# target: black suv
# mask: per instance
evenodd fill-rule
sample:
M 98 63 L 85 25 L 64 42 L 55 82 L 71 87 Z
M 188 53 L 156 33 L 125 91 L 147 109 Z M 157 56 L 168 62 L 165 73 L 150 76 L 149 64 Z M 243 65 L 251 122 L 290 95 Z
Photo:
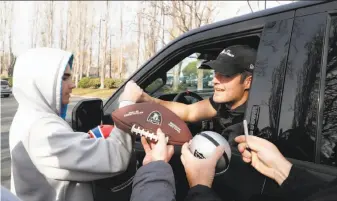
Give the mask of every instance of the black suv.
M 264 138 L 274 143 L 292 163 L 304 168 L 327 181 L 334 179 L 337 175 L 337 31 L 337 2 L 332 1 L 318 2 L 302 2 L 302 1 L 234 18 L 204 26 L 186 33 L 173 41 L 151 58 L 136 72 L 129 79 L 133 80 L 151 95 L 161 99 L 182 102 L 189 104 L 209 97 L 212 93 L 212 86 L 204 85 L 197 88 L 182 84 L 178 87 L 178 91 L 173 91 L 166 85 L 167 75 L 179 67 L 179 62 L 183 66 L 193 61 L 197 63 L 214 59 L 225 47 L 236 44 L 245 44 L 257 49 L 256 66 L 253 75 L 253 80 L 245 115 L 249 123 L 249 133 Z M 225 200 L 248 200 L 253 194 L 277 194 L 278 190 L 276 183 L 255 171 L 251 166 L 244 163 L 239 154 L 236 147 L 232 147 L 233 153 L 229 169 L 225 174 L 215 178 L 213 189 Z M 97 99 L 81 101 L 73 111 L 72 123 L 74 130 L 86 132 L 102 122 L 106 124 L 114 124 L 110 114 L 117 108 L 118 98 L 123 90 L 124 85 L 116 91 L 103 107 L 102 101 Z M 94 182 L 94 191 L 96 200 L 128 200 L 131 192 L 132 175 L 141 164 L 144 153 L 140 142 L 136 141 L 134 157 L 127 171 L 121 175 L 113 178 Z M 179 147 L 175 147 L 177 155 L 172 158 L 171 163 L 175 174 L 177 190 L 177 200 L 183 200 L 188 190 L 188 186 L 183 167 L 179 158 Z M 200 132 L 200 123 L 187 123 L 193 133 Z M 209 72 L 204 71 L 204 75 L 209 77 Z

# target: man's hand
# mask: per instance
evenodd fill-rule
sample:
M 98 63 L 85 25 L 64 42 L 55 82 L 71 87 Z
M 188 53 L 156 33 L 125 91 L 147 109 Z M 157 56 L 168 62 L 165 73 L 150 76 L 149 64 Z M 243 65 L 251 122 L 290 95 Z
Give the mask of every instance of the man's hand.
M 264 175 L 270 178 L 275 180 L 280 186 L 288 176 L 291 169 L 292 165 L 280 152 L 275 145 L 268 141 L 264 139 L 254 136 L 248 136 L 248 140 L 244 135 L 242 135 L 235 138 L 235 142 L 239 143 L 238 148 L 241 154 L 242 154 L 242 158 L 244 162 L 249 163 L 258 171 Z M 247 141 L 252 152 L 247 151 L 246 146 L 247 148 Z
M 161 160 L 165 162 L 169 162 L 174 152 L 174 148 L 173 145 L 167 145 L 165 134 L 160 130 L 162 129 L 158 129 L 157 132 L 158 139 L 157 143 L 153 143 L 153 142 L 148 143 L 145 137 L 142 136 L 141 141 L 144 148 L 146 154 L 143 160 L 143 165 L 145 165 L 151 162 Z
M 149 102 L 154 101 L 154 98 L 149 95 L 145 92 L 143 90 L 143 92 L 139 100 L 137 101 L 142 102 Z
M 216 165 L 218 161 L 223 154 L 224 150 L 224 147 L 220 146 L 217 147 L 215 152 L 212 156 L 212 157 L 205 159 L 200 159 L 194 156 L 191 152 L 188 147 L 190 143 L 185 143 L 182 148 L 182 152 L 181 159 L 182 163 L 184 166 L 186 174 L 190 187 L 191 188 L 197 185 L 202 185 L 207 186 L 211 188 L 215 174 L 215 171 Z
M 124 101 L 131 101 L 135 103 L 138 102 L 143 93 L 143 90 L 132 80 L 126 84 L 126 85 L 123 92 L 119 98 L 119 102 Z

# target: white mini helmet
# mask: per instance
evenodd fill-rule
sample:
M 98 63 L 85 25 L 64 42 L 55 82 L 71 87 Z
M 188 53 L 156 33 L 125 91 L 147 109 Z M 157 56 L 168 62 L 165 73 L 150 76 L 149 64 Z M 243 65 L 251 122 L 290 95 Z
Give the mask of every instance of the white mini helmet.
M 231 157 L 231 149 L 229 144 L 226 139 L 219 134 L 215 132 L 211 131 L 203 131 L 194 136 L 190 145 L 189 148 L 191 152 L 195 157 L 202 158 L 207 158 L 211 156 L 214 152 L 217 146 L 224 145 L 225 149 L 223 156 L 221 157 L 217 163 L 216 168 L 216 172 L 215 170 L 216 175 L 219 175 L 223 173 L 228 169 Z

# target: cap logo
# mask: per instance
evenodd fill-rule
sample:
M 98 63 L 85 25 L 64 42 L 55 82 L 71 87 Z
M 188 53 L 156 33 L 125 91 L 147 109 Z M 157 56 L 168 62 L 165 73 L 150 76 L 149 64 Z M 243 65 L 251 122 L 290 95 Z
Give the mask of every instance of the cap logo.
M 225 54 L 231 57 L 235 57 L 234 56 L 231 52 L 230 50 L 224 50 L 220 53 L 223 54 Z

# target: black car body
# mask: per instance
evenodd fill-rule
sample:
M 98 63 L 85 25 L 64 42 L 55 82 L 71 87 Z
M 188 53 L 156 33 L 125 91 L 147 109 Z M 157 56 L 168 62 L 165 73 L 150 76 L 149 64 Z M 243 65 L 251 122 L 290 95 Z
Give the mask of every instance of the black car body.
M 197 52 L 204 59 L 214 59 L 227 46 L 235 44 L 246 44 L 257 49 L 258 53 L 245 117 L 248 121 L 250 134 L 262 137 L 276 144 L 283 154 L 294 164 L 306 169 L 324 180 L 329 181 L 337 177 L 337 45 L 337 2 L 332 1 L 318 2 L 308 1 L 302 1 L 254 13 L 207 25 L 189 32 L 174 40 L 150 59 L 136 72 L 128 80 L 133 80 L 151 95 L 166 100 L 173 100 L 180 93 L 178 101 L 189 104 L 198 101 L 198 97 L 187 97 L 186 90 L 192 91 L 188 86 L 181 85 L 178 92 L 173 92 L 164 87 L 167 80 L 166 73 L 186 57 Z M 215 178 L 213 189 L 225 200 L 247 200 L 252 196 L 258 194 L 276 194 L 279 189 L 275 182 L 260 174 L 251 167 L 243 162 L 236 147 L 232 147 L 232 157 L 229 170 L 223 175 Z M 110 114 L 117 108 L 118 98 L 123 90 L 123 84 L 104 105 L 98 106 L 95 111 L 89 101 L 81 102 L 73 111 L 73 129 L 86 131 L 99 123 L 101 117 L 104 124 L 114 124 Z M 96 200 L 128 200 L 131 190 L 129 186 L 120 191 L 113 191 L 107 187 L 113 183 L 98 181 L 95 184 Z M 176 148 L 177 155 L 172 158 L 171 163 L 175 173 L 177 189 L 177 200 L 182 200 L 187 193 L 188 187 L 184 171 L 179 159 L 179 147 Z M 135 146 L 135 157 L 140 165 L 145 154 L 138 140 Z M 193 91 L 204 99 L 212 95 L 212 87 L 201 90 Z M 93 122 L 92 118 L 87 118 L 81 110 L 87 110 L 97 114 L 98 121 Z M 200 132 L 200 123 L 189 124 L 190 128 L 194 133 Z M 125 178 L 111 178 L 111 181 L 119 181 Z M 135 173 L 129 170 L 126 174 L 131 175 Z M 81 118 L 86 120 L 78 123 Z M 96 112 L 101 107 L 101 113 Z

